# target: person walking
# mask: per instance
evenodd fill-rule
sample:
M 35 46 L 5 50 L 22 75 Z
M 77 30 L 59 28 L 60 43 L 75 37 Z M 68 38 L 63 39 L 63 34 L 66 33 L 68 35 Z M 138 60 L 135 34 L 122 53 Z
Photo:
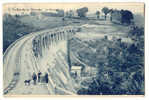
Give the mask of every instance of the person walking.
M 34 72 L 32 76 L 33 82 L 34 80 L 34 85 L 36 85 L 37 76 L 35 72 Z
M 42 74 L 39 70 L 38 75 L 38 82 L 41 82 L 41 74 Z
M 45 80 L 47 84 L 48 82 L 48 73 L 45 74 Z

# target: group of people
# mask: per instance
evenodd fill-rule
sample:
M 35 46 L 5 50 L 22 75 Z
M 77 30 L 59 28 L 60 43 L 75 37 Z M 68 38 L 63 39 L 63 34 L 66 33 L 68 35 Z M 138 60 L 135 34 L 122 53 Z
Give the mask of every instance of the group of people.
M 32 76 L 33 82 L 34 80 L 34 85 L 36 85 L 37 81 L 40 82 L 45 81 L 45 83 L 48 83 L 48 73 L 44 73 L 46 74 L 42 77 L 42 73 L 40 72 L 39 71 L 36 75 L 35 71 Z

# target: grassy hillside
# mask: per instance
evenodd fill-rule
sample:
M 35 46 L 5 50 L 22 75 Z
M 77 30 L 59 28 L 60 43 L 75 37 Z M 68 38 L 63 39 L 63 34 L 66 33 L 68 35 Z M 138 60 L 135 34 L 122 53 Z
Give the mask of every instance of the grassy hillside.
M 30 25 L 25 25 L 27 24 L 21 22 L 21 20 L 20 22 L 16 16 L 13 16 L 6 14 L 3 16 L 3 52 L 5 52 L 5 51 L 11 43 L 15 41 L 17 39 L 29 33 L 35 31 L 37 31 L 40 30 Z

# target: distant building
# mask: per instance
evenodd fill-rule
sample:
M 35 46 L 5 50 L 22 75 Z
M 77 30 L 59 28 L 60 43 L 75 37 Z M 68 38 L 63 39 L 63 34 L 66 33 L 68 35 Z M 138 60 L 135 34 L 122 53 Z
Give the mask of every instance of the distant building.
M 117 23 L 121 24 L 119 23 L 121 23 L 121 18 L 122 16 L 120 11 L 118 10 L 114 10 L 111 14 L 112 22 Z
M 98 71 L 99 71 L 97 67 L 85 66 L 83 70 L 82 71 L 82 75 L 86 77 L 87 76 L 92 76 L 97 75 Z
M 75 77 L 81 77 L 81 74 L 82 66 L 72 66 L 71 68 L 71 72 L 74 76 L 75 74 Z
M 88 77 L 96 76 L 99 70 L 97 67 L 85 66 L 86 67 L 80 66 L 72 66 L 71 69 L 71 75 L 75 78 Z

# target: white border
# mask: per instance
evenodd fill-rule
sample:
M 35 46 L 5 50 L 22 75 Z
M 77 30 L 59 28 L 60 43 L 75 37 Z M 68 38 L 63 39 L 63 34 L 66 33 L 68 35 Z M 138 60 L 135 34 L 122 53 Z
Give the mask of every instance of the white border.
M 37 100 L 44 99 L 46 100 L 51 99 L 59 100 L 57 99 L 66 100 L 70 100 L 68 99 L 76 100 L 76 99 L 80 100 L 84 99 L 88 100 L 92 99 L 96 100 L 100 99 L 105 100 L 136 100 L 149 100 L 149 69 L 148 65 L 149 65 L 149 34 L 148 24 L 149 18 L 149 0 L 118 0 L 0 0 L 0 100 L 24 100 L 28 98 L 28 97 L 7 97 L 3 97 L 2 86 L 3 65 L 3 61 L 2 56 L 3 58 L 2 49 L 2 18 L 2 4 L 7 3 L 15 3 L 30 2 L 34 3 L 41 2 L 49 2 L 47 3 L 54 2 L 144 2 L 145 4 L 145 35 L 145 95 L 144 97 L 132 96 L 133 97 L 128 96 L 124 97 L 126 96 L 118 97 L 119 96 L 110 97 L 112 96 L 106 97 L 100 97 L 102 96 L 96 97 L 92 96 L 90 97 L 86 96 L 88 97 L 83 96 L 85 97 L 80 96 L 82 97 L 53 97 L 55 98 L 47 97 L 30 97 L 29 98 L 33 100 Z

